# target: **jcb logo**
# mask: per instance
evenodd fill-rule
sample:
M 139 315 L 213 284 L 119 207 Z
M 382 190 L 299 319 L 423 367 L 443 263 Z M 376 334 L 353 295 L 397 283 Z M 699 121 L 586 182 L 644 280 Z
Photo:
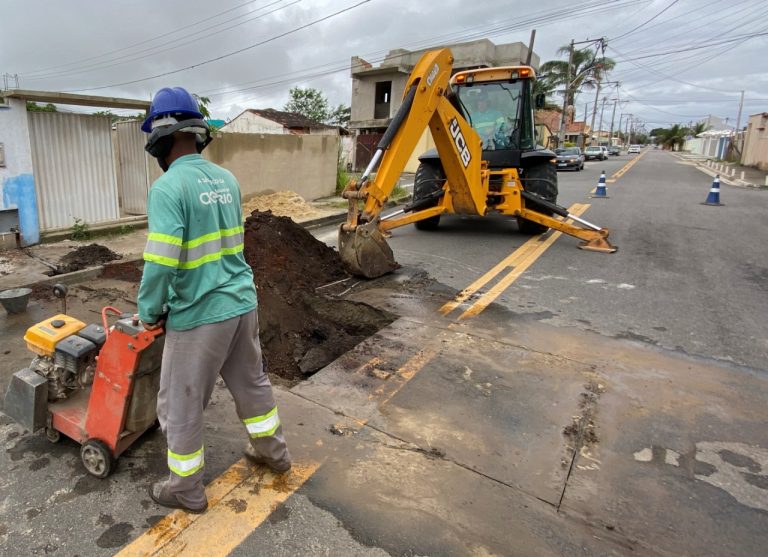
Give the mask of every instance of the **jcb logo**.
M 451 135 L 453 139 L 462 162 L 465 168 L 466 168 L 471 160 L 471 155 L 467 145 L 467 143 L 460 128 L 459 124 L 456 118 L 453 118 L 450 124 L 449 129 Z
M 433 83 L 439 72 L 439 67 L 436 63 L 428 75 L 426 80 L 427 84 L 427 85 L 431 87 Z

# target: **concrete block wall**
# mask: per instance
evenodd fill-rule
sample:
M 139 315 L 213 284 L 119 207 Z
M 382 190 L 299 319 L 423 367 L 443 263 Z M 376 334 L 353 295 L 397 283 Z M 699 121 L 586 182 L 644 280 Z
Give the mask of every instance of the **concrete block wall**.
M 4 166 L 0 166 L 0 213 L 3 217 L 0 221 L 2 227 L 0 239 L 5 246 L 12 235 L 5 225 L 16 218 L 17 213 L 24 246 L 39 243 L 40 231 L 28 120 L 25 101 L 18 99 L 6 99 L 6 104 L 0 104 L 0 141 L 3 145 L 4 155 Z
M 204 151 L 205 157 L 231 171 L 240 183 L 243 199 L 260 193 L 289 190 L 297 193 L 308 201 L 332 195 L 335 191 L 339 150 L 339 137 L 324 135 L 290 135 L 226 133 L 218 136 Z

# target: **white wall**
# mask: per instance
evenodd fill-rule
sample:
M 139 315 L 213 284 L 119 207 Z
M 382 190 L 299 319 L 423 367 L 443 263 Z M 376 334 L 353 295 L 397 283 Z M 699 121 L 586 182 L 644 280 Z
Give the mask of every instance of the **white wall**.
M 5 166 L 0 168 L 0 209 L 17 209 L 22 238 L 25 245 L 38 243 L 40 235 L 37 204 L 28 121 L 25 101 L 18 99 L 7 99 L 7 105 L 0 106 L 0 141 L 3 145 L 5 156 Z M 12 217 L 12 213 L 0 211 L 2 225 L 4 229 L 0 231 L 2 241 L 6 243 L 10 235 L 6 225 Z
M 272 121 L 250 112 L 246 111 L 218 130 L 223 133 L 254 133 L 277 134 L 286 134 L 290 133 L 283 125 Z

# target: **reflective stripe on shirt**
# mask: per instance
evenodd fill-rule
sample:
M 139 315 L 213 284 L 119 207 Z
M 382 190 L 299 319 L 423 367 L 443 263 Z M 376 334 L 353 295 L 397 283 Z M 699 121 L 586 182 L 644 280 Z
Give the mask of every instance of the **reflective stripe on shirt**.
M 169 469 L 174 473 L 183 477 L 190 476 L 203 468 L 204 464 L 204 449 L 202 446 L 199 450 L 189 454 L 178 454 L 173 452 L 169 449 L 167 452 L 167 460 Z
M 264 437 L 273 435 L 280 425 L 280 421 L 277 412 L 277 407 L 274 407 L 271 411 L 264 415 L 254 417 L 243 420 L 249 433 L 252 438 Z
M 144 260 L 171 267 L 177 267 L 182 249 L 182 238 L 160 233 L 149 233 L 147 242 L 143 256 Z
M 179 269 L 189 269 L 197 267 L 209 262 L 219 260 L 224 255 L 232 255 L 243 251 L 244 228 L 240 226 L 204 235 L 183 244 L 183 249 L 180 258 Z
M 243 251 L 244 233 L 243 225 L 207 234 L 183 243 L 179 237 L 157 233 L 149 233 L 144 255 L 144 260 L 179 269 L 192 269 L 209 262 L 220 260 L 223 255 L 233 255 Z

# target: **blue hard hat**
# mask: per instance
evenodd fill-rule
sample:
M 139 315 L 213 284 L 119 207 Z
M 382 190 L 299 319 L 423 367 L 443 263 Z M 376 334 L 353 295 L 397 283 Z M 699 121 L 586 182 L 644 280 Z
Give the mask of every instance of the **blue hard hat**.
M 161 88 L 153 98 L 148 116 L 144 121 L 141 128 L 143 132 L 150 133 L 152 130 L 152 121 L 159 117 L 167 115 L 175 116 L 179 116 L 183 119 L 192 118 L 202 119 L 203 117 L 196 100 L 188 91 L 181 87 Z

